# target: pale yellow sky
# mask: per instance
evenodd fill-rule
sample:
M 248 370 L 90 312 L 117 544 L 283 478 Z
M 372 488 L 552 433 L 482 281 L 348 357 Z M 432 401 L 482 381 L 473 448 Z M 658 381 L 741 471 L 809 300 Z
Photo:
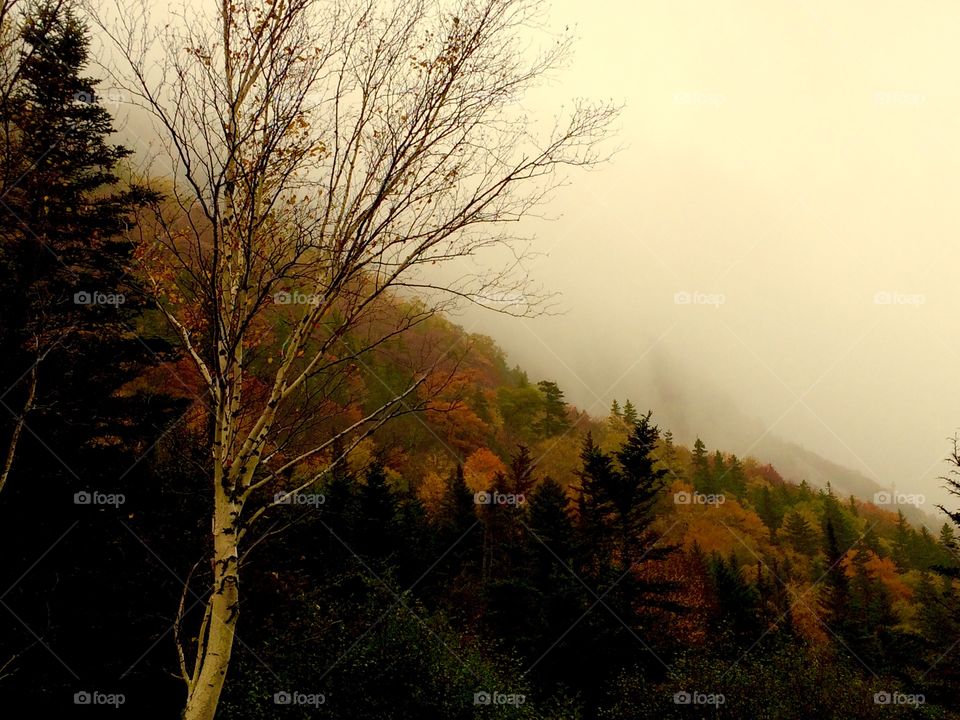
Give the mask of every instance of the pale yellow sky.
M 470 329 L 491 334 L 534 378 L 553 377 L 576 404 L 602 415 L 613 397 L 631 397 L 680 433 L 700 433 L 709 445 L 744 455 L 767 429 L 902 490 L 928 494 L 930 504 L 947 499 L 939 488 L 948 437 L 960 426 L 960 338 L 954 328 L 960 293 L 955 274 L 960 258 L 960 2 L 672 0 L 626 2 L 555 0 L 550 25 L 574 27 L 579 41 L 570 67 L 524 101 L 526 108 L 547 118 L 570 97 L 612 99 L 626 105 L 620 122 L 621 153 L 598 172 L 576 174 L 547 210 L 560 219 L 526 224 L 545 256 L 531 266 L 538 280 L 563 294 L 564 316 L 523 321 L 468 309 L 459 319 Z M 723 305 L 674 302 L 681 291 L 696 299 L 723 295 Z M 145 154 L 143 137 L 130 142 Z
M 563 217 L 549 224 L 531 224 L 547 257 L 534 264 L 537 277 L 564 294 L 565 317 L 521 322 L 467 313 L 464 322 L 493 335 L 535 376 L 554 376 L 577 403 L 603 413 L 611 398 L 629 396 L 667 417 L 676 413 L 653 378 L 681 385 L 710 408 L 726 395 L 737 409 L 773 431 L 878 479 L 943 501 L 939 488 L 948 436 L 960 425 L 960 339 L 954 319 L 960 296 L 955 270 L 960 264 L 960 6 L 950 2 L 775 2 L 765 1 L 554 2 L 552 24 L 576 26 L 579 40 L 571 68 L 557 82 L 530 98 L 530 107 L 545 109 L 573 95 L 624 101 L 620 139 L 627 147 L 602 171 L 577 176 L 551 207 Z M 721 412 L 686 409 L 685 414 L 707 442 L 730 437 Z M 720 306 L 674 304 L 679 291 L 724 295 Z M 743 452 L 751 442 L 734 436 L 728 451 Z

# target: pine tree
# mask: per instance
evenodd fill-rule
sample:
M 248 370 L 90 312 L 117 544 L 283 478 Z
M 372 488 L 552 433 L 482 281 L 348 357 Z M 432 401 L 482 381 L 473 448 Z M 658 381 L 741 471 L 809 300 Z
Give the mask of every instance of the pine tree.
M 682 473 L 679 468 L 676 448 L 672 432 L 668 430 L 663 433 L 659 448 L 659 461 L 667 471 L 667 477 L 674 479 L 682 478 Z
M 332 465 L 323 481 L 322 488 L 325 499 L 323 507 L 325 521 L 335 533 L 341 537 L 353 537 L 357 521 L 357 483 L 349 462 L 342 437 L 337 435 L 331 447 Z M 329 538 L 331 547 L 339 552 L 335 538 Z
M 878 662 L 883 659 L 883 634 L 897 622 L 893 609 L 889 593 L 881 581 L 872 577 L 867 568 L 870 553 L 865 548 L 859 547 L 852 560 L 854 572 L 850 587 L 849 607 L 845 623 L 847 637 L 852 649 L 867 661 Z
M 611 417 L 618 420 L 622 419 L 622 412 L 618 401 L 615 398 L 612 402 L 610 413 Z
M 910 558 L 913 532 L 908 523 L 905 516 L 902 511 L 898 509 L 898 517 L 893 542 L 892 556 L 899 570 L 904 572 L 912 568 L 911 556 Z
M 718 606 L 719 624 L 725 640 L 737 643 L 749 642 L 752 637 L 757 634 L 760 597 L 757 589 L 745 580 L 736 557 L 732 553 L 726 561 L 719 553 L 714 553 L 708 565 Z
M 544 397 L 543 416 L 537 421 L 536 430 L 541 437 L 551 437 L 562 434 L 569 429 L 569 423 L 567 419 L 567 408 L 562 391 L 554 381 L 539 381 L 538 386 Z
M 466 484 L 462 464 L 458 464 L 447 480 L 444 493 L 440 505 L 439 524 L 445 535 L 453 540 L 457 539 L 469 530 L 477 523 L 475 495 Z
M 783 525 L 783 533 L 788 543 L 797 551 L 810 557 L 816 552 L 818 543 L 815 531 L 809 522 L 798 512 L 794 511 L 786 515 Z
M 819 493 L 822 504 L 822 527 L 824 531 L 824 536 L 826 540 L 826 524 L 832 525 L 834 534 L 838 544 L 844 551 L 851 548 L 857 540 L 857 536 L 847 515 L 832 489 L 831 483 L 828 481 L 825 489 Z
M 639 415 L 631 400 L 627 399 L 624 404 L 623 409 L 623 419 L 629 427 L 631 426 L 639 420 Z
M 534 474 L 534 462 L 527 445 L 520 444 L 516 455 L 511 459 L 506 487 L 501 489 L 513 494 L 527 496 L 533 488 L 536 482 L 536 478 Z
M 722 454 L 720 450 L 716 450 L 713 457 L 711 472 L 711 489 L 718 493 L 723 492 L 725 482 L 727 478 L 727 468 Z
M 746 478 L 741 461 L 736 455 L 731 455 L 725 474 L 721 479 L 721 484 L 720 488 L 722 492 L 731 494 L 735 497 L 740 498 L 744 497 L 746 490 Z
M 569 566 L 575 548 L 573 523 L 569 511 L 570 501 L 564 489 L 552 478 L 546 477 L 538 485 L 531 495 L 528 505 L 529 519 L 529 526 L 545 548 L 538 552 L 541 564 L 553 567 L 557 565 L 556 557 Z
M 370 557 L 387 558 L 394 552 L 397 533 L 399 503 L 388 486 L 384 465 L 379 459 L 373 459 L 364 474 L 364 482 L 357 488 L 357 521 L 355 542 L 360 551 Z
M 691 457 L 691 479 L 696 490 L 703 493 L 709 493 L 712 489 L 712 479 L 709 466 L 706 447 L 702 440 L 698 437 L 695 442 Z
M 648 412 L 635 423 L 625 443 L 615 455 L 622 471 L 614 474 L 610 493 L 616 517 L 615 521 L 619 538 L 619 551 L 624 569 L 628 568 L 642 556 L 646 558 L 662 557 L 665 552 L 650 549 L 658 538 L 651 530 L 654 504 L 662 487 L 667 470 L 659 466 L 655 453 L 659 436 L 659 428 L 650 422 L 652 413 Z
M 941 528 L 939 538 L 939 543 L 943 548 L 952 552 L 957 549 L 957 540 L 956 535 L 952 527 L 948 524 L 944 523 Z
M 6 408 L 0 438 L 6 457 L 0 460 L 0 490 L 7 480 L 28 415 L 43 416 L 28 423 L 34 432 L 48 421 L 65 423 L 61 429 L 75 436 L 69 440 L 44 433 L 47 443 L 70 444 L 120 425 L 113 416 L 114 391 L 143 366 L 153 361 L 162 344 L 152 348 L 132 336 L 130 325 L 143 308 L 132 268 L 135 243 L 124 232 L 136 209 L 157 199 L 156 194 L 134 184 L 119 190 L 118 166 L 132 151 L 106 141 L 114 131 L 111 116 L 95 99 L 96 80 L 80 75 L 89 58 L 87 30 L 68 3 L 41 0 L 30 10 L 21 33 L 25 47 L 18 83 L 0 106 L 1 122 L 13 144 L 5 148 L 5 171 L 18 179 L 5 188 L 0 206 L 0 282 L 5 290 L 5 307 L 0 322 L 0 375 Z
M 827 617 L 827 621 L 832 630 L 842 636 L 846 636 L 850 619 L 849 613 L 850 595 L 849 584 L 843 563 L 844 553 L 840 547 L 831 521 L 828 520 L 825 529 L 825 553 L 827 566 L 821 598 L 821 603 Z
M 576 504 L 577 510 L 576 522 L 581 545 L 580 552 L 585 572 L 595 576 L 609 562 L 611 549 L 610 519 L 614 511 L 609 492 L 615 472 L 612 459 L 600 450 L 593 440 L 592 433 L 588 432 L 584 438 L 580 454 L 581 469 L 575 473 L 578 479 Z
M 761 490 L 757 505 L 757 512 L 761 520 L 769 529 L 771 538 L 775 537 L 776 532 L 781 526 L 783 522 L 783 516 L 782 512 L 774 500 L 773 494 L 768 486 L 763 486 Z

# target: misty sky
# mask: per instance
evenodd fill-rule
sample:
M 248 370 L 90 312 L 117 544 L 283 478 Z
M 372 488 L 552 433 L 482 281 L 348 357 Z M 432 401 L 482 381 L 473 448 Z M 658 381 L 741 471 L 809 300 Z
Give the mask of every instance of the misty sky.
M 602 415 L 613 397 L 631 397 L 642 408 L 651 407 L 686 440 L 695 431 L 709 444 L 728 435 L 726 425 L 745 419 L 806 447 L 905 492 L 924 492 L 934 503 L 947 499 L 936 477 L 946 471 L 947 438 L 960 424 L 960 348 L 954 321 L 960 294 L 954 275 L 960 260 L 960 75 L 960 6 L 955 3 L 700 1 L 589 3 L 564 0 L 553 3 L 552 24 L 576 26 L 579 40 L 571 68 L 528 104 L 546 110 L 573 96 L 625 102 L 619 139 L 626 147 L 608 167 L 575 176 L 550 208 L 560 219 L 531 225 L 538 249 L 549 254 L 532 264 L 536 277 L 563 294 L 564 316 L 524 321 L 469 310 L 459 318 L 468 328 L 493 335 L 533 378 L 554 377 L 576 404 Z M 691 293 L 691 304 L 675 304 L 677 292 Z M 745 453 L 751 443 L 742 441 L 728 451 Z
M 615 396 L 649 409 L 685 443 L 698 433 L 710 446 L 744 455 L 769 431 L 905 492 L 925 493 L 930 503 L 951 502 L 941 488 L 949 437 L 960 427 L 960 342 L 952 321 L 960 298 L 953 268 L 960 264 L 960 58 L 960 4 L 945 1 L 924 3 L 727 1 L 596 2 L 554 1 L 550 26 L 575 28 L 578 39 L 572 64 L 524 102 L 530 112 L 552 118 L 559 105 L 577 96 L 624 103 L 614 160 L 595 172 L 575 174 L 547 210 L 557 219 L 525 223 L 542 256 L 530 265 L 536 279 L 561 294 L 564 315 L 523 321 L 468 307 L 457 319 L 469 330 L 491 334 L 534 379 L 555 378 L 573 403 L 602 416 Z M 151 153 L 142 128 L 124 137 L 144 157 Z M 690 304 L 676 304 L 676 293 L 689 293 Z

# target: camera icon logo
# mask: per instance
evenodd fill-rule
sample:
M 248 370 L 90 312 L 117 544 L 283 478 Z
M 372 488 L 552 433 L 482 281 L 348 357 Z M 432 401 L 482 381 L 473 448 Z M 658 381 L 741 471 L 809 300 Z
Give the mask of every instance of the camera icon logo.
M 674 704 L 691 704 L 692 700 L 692 697 L 690 693 L 685 691 L 681 691 L 674 694 L 673 699 Z
M 292 704 L 293 697 L 290 692 L 281 691 L 274 694 L 273 700 L 275 704 L 282 705 L 287 705 Z
M 80 691 L 75 693 L 73 697 L 74 704 L 81 705 L 88 705 L 92 703 L 92 696 L 90 692 L 84 691 Z
M 291 293 L 284 291 L 280 291 L 275 293 L 273 297 L 275 304 L 283 304 L 283 305 L 291 303 Z
M 482 505 L 487 505 L 491 504 L 492 500 L 492 496 L 490 492 L 482 491 L 476 493 L 474 498 L 475 504 Z
M 91 504 L 92 500 L 92 494 L 86 491 L 80 491 L 74 494 L 74 504 L 81 505 L 87 505 Z
M 95 101 L 95 94 L 92 92 L 80 91 L 73 94 L 73 96 L 75 101 L 81 102 L 87 104 L 93 104 Z
M 490 705 L 492 701 L 492 698 L 489 692 L 483 691 L 474 693 L 474 705 Z
M 886 705 L 891 704 L 892 698 L 890 693 L 886 691 L 881 691 L 874 694 L 874 704 Z

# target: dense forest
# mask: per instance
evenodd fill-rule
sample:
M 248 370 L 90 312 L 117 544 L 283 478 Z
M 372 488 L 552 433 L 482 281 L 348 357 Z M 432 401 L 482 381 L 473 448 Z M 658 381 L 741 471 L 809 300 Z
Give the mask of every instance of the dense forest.
M 467 332 L 407 285 L 384 282 L 376 264 L 359 263 L 339 278 L 355 252 L 342 244 L 316 261 L 288 249 L 312 246 L 296 202 L 283 202 L 291 217 L 256 208 L 277 186 L 251 187 L 247 174 L 288 177 L 287 158 L 320 163 L 325 154 L 280 142 L 299 132 L 300 104 L 279 134 L 227 173 L 228 214 L 185 202 L 175 180 L 135 174 L 132 150 L 114 143 L 114 120 L 88 70 L 94 28 L 70 3 L 46 0 L 26 5 L 0 0 L 2 160 L 0 191 L 2 469 L 0 492 L 0 717 L 25 718 L 50 710 L 64 717 L 446 719 L 469 718 L 788 718 L 960 717 L 960 569 L 954 512 L 934 531 L 883 505 L 783 478 L 773 466 L 697 441 L 686 448 L 646 409 L 641 389 L 598 413 L 571 406 L 556 381 L 530 379 L 490 338 Z M 230 10 L 285 33 L 283 3 L 243 3 Z M 475 51 L 456 17 L 439 66 L 459 68 Z M 378 222 L 379 204 L 347 227 L 359 238 Z M 295 224 L 283 243 L 244 246 L 236 237 L 280 236 Z M 376 232 L 360 252 L 383 260 L 385 242 Z M 318 266 L 329 283 L 315 301 L 308 278 Z M 428 265 L 450 250 L 433 244 L 412 260 Z M 425 115 L 434 120 L 450 96 L 445 90 Z M 542 157 L 531 175 L 568 157 Z M 580 120 L 586 138 L 597 131 L 589 116 Z M 164 115 L 173 133 L 184 115 Z M 268 53 L 260 68 L 286 63 Z M 195 181 L 184 150 L 186 186 Z

